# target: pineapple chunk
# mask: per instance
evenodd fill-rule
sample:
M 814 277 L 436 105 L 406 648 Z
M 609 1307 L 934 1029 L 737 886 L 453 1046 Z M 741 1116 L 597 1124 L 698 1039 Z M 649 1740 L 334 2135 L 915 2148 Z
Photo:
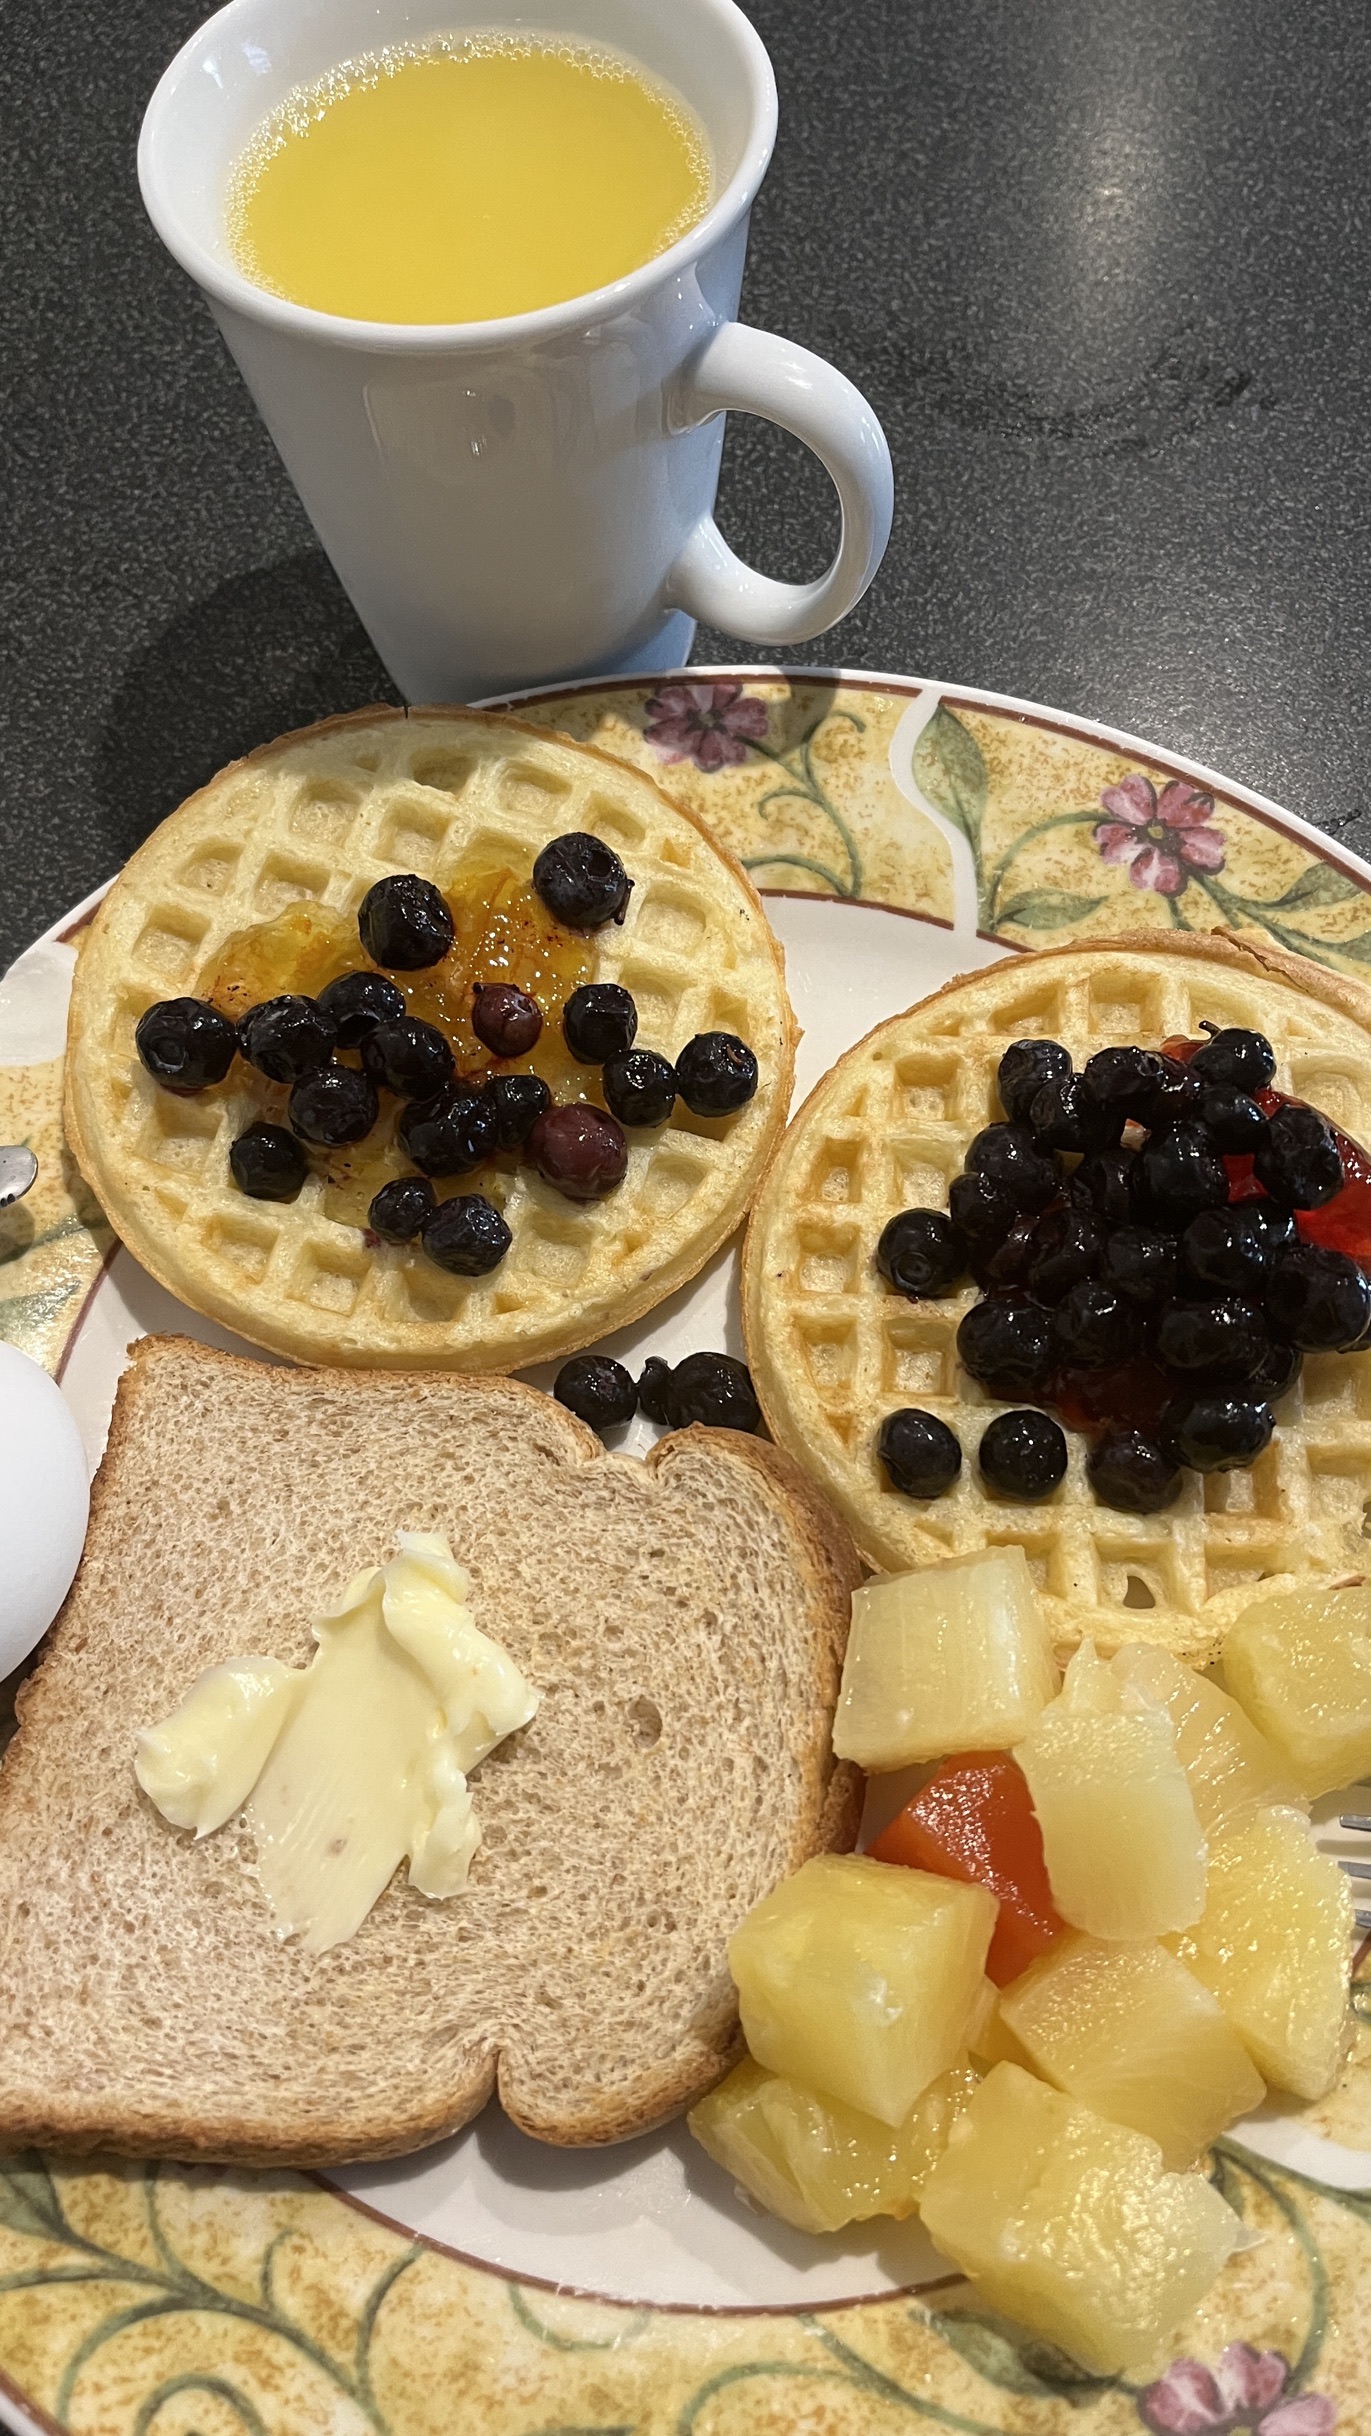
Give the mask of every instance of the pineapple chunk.
M 1001 1995 L 997 2020 L 1022 2047 L 1036 2072 L 1114 2123 L 1125 2124 L 1157 2141 L 1169 2169 L 1190 2167 L 1220 2131 L 1261 2102 L 1265 2086 L 1214 1995 L 1159 1943 L 1109 1947 L 1086 1937 L 1062 1938 Z
M 1238 1701 L 1158 1644 L 1134 1644 L 1115 1653 L 1112 1671 L 1166 1708 L 1175 1727 L 1177 1754 L 1189 1782 L 1202 1833 L 1211 1843 L 1236 1829 L 1262 1809 L 1273 1805 L 1299 1806 L 1299 1790 L 1287 1766 Z
M 921 1572 L 877 1578 L 853 1594 L 851 1627 L 834 1730 L 834 1751 L 870 1772 L 886 1771 L 949 1753 L 1006 1749 L 1021 1738 L 1058 1686 L 1051 1644 L 1023 1550 L 1017 1546 L 979 1552 Z
M 1313 1797 L 1358 1780 L 1371 1771 L 1371 1582 L 1352 1587 L 1289 1593 L 1251 1607 L 1231 1626 L 1223 1644 L 1223 1671 L 1227 1685 L 1281 1757 L 1307 1796 Z
M 1271 1808 L 1216 1847 L 1211 1857 L 1207 1901 L 1201 1919 L 1187 1934 L 1167 1939 L 1172 1951 L 1212 1990 L 1266 2080 L 1306 2100 L 1318 2099 L 1333 2086 L 1347 2050 L 1352 2025 L 1348 1997 L 1352 1903 L 1346 1880 L 1336 1863 L 1313 1848 L 1304 1818 L 1297 1812 Z
M 895 2129 L 783 2076 L 770 2073 L 748 2057 L 687 2116 L 690 2130 L 709 2154 L 766 2208 L 800 2230 L 819 2234 L 879 2215 L 903 2219 L 914 2211 L 928 2173 L 946 2145 L 951 2125 L 969 2102 L 979 2078 L 964 2062 L 942 2075 L 922 2093 L 905 2122 Z
M 1108 2375 L 1150 2363 L 1162 2341 L 1208 2291 L 1240 2237 L 1240 2222 L 1205 2179 L 1166 2172 L 1156 2143 L 1040 2083 L 1011 2062 L 996 2065 L 952 2128 L 947 2147 L 927 2179 L 921 2204 L 924 2226 L 942 2251 L 977 2282 L 988 2303 L 1069 2352 L 1095 2374 Z
M 1085 1641 L 1070 1660 L 1062 1692 L 1042 1713 L 1014 1755 L 1026 1778 L 1040 1825 L 1053 1899 L 1062 1918 L 1100 1939 L 1137 1942 L 1188 1926 L 1199 1917 L 1204 1902 L 1206 1849 L 1187 1777 L 1177 1754 L 1175 1730 L 1167 1710 L 1114 1672 Z
M 896 2128 L 904 2123 L 920 2093 L 965 2050 L 967 2025 L 981 1998 L 984 1963 L 995 1921 L 996 1902 L 986 1889 L 851 1855 L 812 1859 L 753 1908 L 729 1942 L 729 1961 L 739 1992 L 742 2027 L 756 2061 Z

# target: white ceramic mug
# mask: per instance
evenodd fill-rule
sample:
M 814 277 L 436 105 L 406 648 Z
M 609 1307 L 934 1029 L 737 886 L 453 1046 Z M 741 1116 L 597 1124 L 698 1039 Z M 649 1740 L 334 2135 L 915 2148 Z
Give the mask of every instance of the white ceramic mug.
M 697 618 L 767 646 L 809 639 L 838 621 L 867 589 L 888 540 L 893 501 L 889 452 L 873 410 L 844 376 L 803 348 L 735 321 L 751 203 L 770 159 L 776 124 L 775 78 L 760 39 L 732 0 L 542 0 L 526 15 L 510 0 L 232 0 L 185 45 L 159 83 L 143 122 L 138 165 L 145 204 L 166 246 L 200 285 L 337 573 L 398 687 L 411 700 L 463 700 L 580 674 L 678 666 L 686 660 Z M 713 149 L 716 201 L 688 235 L 632 274 L 584 297 L 494 322 L 394 326 L 330 316 L 259 290 L 236 269 L 226 238 L 224 200 L 228 174 L 258 123 L 287 93 L 353 55 L 467 25 L 567 33 L 622 50 L 676 87 L 703 120 Z M 742 563 L 712 518 L 726 408 L 766 416 L 799 436 L 824 462 L 842 503 L 842 541 L 828 573 L 812 584 L 779 583 Z

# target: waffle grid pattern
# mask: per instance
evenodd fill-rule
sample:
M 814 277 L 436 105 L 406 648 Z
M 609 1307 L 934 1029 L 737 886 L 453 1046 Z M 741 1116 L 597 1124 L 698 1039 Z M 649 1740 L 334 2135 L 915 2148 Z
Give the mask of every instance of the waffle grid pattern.
M 872 1563 L 896 1571 L 992 1545 L 1022 1544 L 1064 1647 L 1091 1633 L 1104 1651 L 1137 1639 L 1161 1640 L 1192 1661 L 1208 1664 L 1229 1621 L 1256 1597 L 1289 1580 L 1362 1568 L 1371 1503 L 1371 1356 L 1313 1358 L 1280 1408 L 1273 1446 L 1251 1471 L 1187 1478 L 1177 1504 L 1157 1517 L 1129 1517 L 1098 1504 L 1084 1479 L 1085 1438 L 1069 1431 L 1070 1471 L 1058 1494 L 1038 1507 L 996 1500 L 981 1483 L 974 1456 L 984 1424 L 1001 1408 L 959 1369 L 955 1329 L 978 1289 L 918 1305 L 891 1293 L 874 1269 L 874 1246 L 887 1219 L 906 1205 L 943 1206 L 971 1135 L 1000 1115 L 994 1073 L 1005 1048 L 1018 1037 L 1056 1037 L 1078 1061 L 1116 1041 L 1152 1045 L 1210 1022 L 1255 1025 L 1271 1037 L 1279 1058 L 1277 1085 L 1315 1103 L 1361 1141 L 1371 1140 L 1371 1030 L 1342 1008 L 1307 998 L 1289 981 L 1192 956 L 1103 949 L 1009 960 L 968 979 L 879 1029 L 831 1070 L 792 1125 L 759 1197 L 748 1238 L 744 1306 L 750 1359 L 773 1434 L 822 1479 Z M 908 1404 L 931 1410 L 958 1432 L 966 1461 L 954 1490 L 926 1505 L 889 1488 L 874 1452 L 884 1414 Z
M 751 890 L 692 820 L 629 767 L 509 721 L 374 714 L 309 731 L 228 770 L 162 825 L 113 886 L 82 952 L 73 999 L 67 1122 L 81 1165 L 128 1248 L 176 1294 L 250 1338 L 299 1359 L 503 1369 L 555 1357 L 638 1315 L 682 1283 L 738 1224 L 784 1116 L 790 1088 L 792 1025 L 778 951 Z M 578 1207 L 511 1160 L 457 1182 L 500 1203 L 515 1240 L 501 1267 L 482 1280 L 451 1278 L 414 1249 L 383 1247 L 332 1215 L 329 1175 L 313 1171 L 295 1204 L 254 1203 L 231 1184 L 227 1147 L 261 1103 L 240 1080 L 190 1099 L 164 1093 L 140 1068 L 132 1038 L 137 1019 L 156 999 L 195 991 L 231 935 L 304 898 L 350 916 L 375 878 L 414 869 L 443 887 L 461 862 L 487 857 L 525 871 L 550 836 L 583 827 L 620 852 L 635 882 L 626 923 L 595 934 L 597 976 L 629 987 L 639 1007 L 639 1042 L 674 1054 L 698 1030 L 735 1030 L 755 1047 L 762 1076 L 757 1098 L 731 1122 L 698 1121 L 682 1107 L 661 1133 L 631 1135 L 626 1182 L 604 1203 Z M 381 1121 L 392 1139 L 397 1109 L 388 1105 Z

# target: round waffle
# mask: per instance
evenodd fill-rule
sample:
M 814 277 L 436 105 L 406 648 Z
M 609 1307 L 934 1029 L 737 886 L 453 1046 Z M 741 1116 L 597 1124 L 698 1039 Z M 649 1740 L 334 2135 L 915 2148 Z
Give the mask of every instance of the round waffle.
M 751 883 L 694 818 L 627 764 L 510 719 L 460 712 L 373 709 L 289 735 L 228 768 L 160 825 L 113 885 L 82 945 L 70 1010 L 65 1119 L 73 1152 L 117 1232 L 142 1264 L 184 1302 L 260 1344 L 299 1361 L 504 1370 L 557 1357 L 642 1314 L 687 1281 L 739 1224 L 787 1115 L 795 1038 L 780 952 Z M 626 1180 L 602 1202 L 576 1205 L 511 1156 L 439 1190 L 481 1191 L 501 1207 L 514 1241 L 497 1270 L 477 1280 L 449 1276 L 415 1248 L 379 1244 L 319 1157 L 297 1201 L 283 1205 L 246 1198 L 230 1180 L 228 1146 L 262 1109 L 260 1086 L 239 1059 L 223 1085 L 190 1098 L 161 1091 L 138 1062 L 133 1027 L 152 1002 L 206 989 L 228 940 L 299 902 L 351 920 L 367 888 L 387 873 L 416 870 L 443 888 L 472 861 L 528 873 L 546 841 L 570 830 L 591 830 L 620 853 L 634 883 L 626 919 L 587 941 L 595 977 L 631 989 L 640 1012 L 639 1042 L 674 1057 L 697 1032 L 734 1031 L 755 1050 L 761 1076 L 757 1096 L 731 1120 L 698 1120 L 680 1104 L 664 1129 L 630 1132 Z
M 1371 992 L 1316 965 L 1241 939 L 1149 936 L 1014 956 L 958 981 L 872 1032 L 826 1074 L 790 1127 L 753 1209 L 744 1258 L 744 1322 L 754 1382 L 772 1433 L 827 1489 L 872 1565 L 900 1571 L 997 1544 L 1024 1546 L 1061 1645 L 1091 1634 L 1106 1652 L 1137 1638 L 1161 1641 L 1195 1664 L 1209 1664 L 1229 1623 L 1252 1599 L 1311 1577 L 1365 1569 L 1371 1492 L 1371 1355 L 1307 1357 L 1299 1383 L 1278 1406 L 1274 1442 L 1252 1469 L 1186 1477 L 1176 1504 L 1154 1517 L 1131 1516 L 1098 1503 L 1085 1480 L 1086 1439 L 1069 1431 L 1070 1467 L 1060 1490 L 1040 1505 L 1001 1502 L 982 1483 L 974 1457 L 983 1427 L 999 1406 L 957 1364 L 955 1329 L 979 1293 L 971 1284 L 938 1301 L 909 1302 L 886 1288 L 872 1259 L 884 1223 L 904 1206 L 943 1207 L 971 1136 L 1000 1115 L 995 1068 L 1012 1040 L 1045 1036 L 1062 1041 L 1079 1065 L 1098 1048 L 1196 1035 L 1202 1020 L 1264 1031 L 1277 1053 L 1277 1087 L 1312 1103 L 1362 1143 L 1371 1143 Z M 928 1409 L 955 1429 L 966 1457 L 955 1488 L 933 1502 L 912 1501 L 889 1486 L 874 1449 L 883 1416 L 905 1405 Z

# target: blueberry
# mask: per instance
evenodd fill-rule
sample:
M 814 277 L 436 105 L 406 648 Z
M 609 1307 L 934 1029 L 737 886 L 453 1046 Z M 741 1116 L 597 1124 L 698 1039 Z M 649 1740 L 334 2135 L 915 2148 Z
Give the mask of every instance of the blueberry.
M 676 1087 L 680 1097 L 693 1114 L 703 1117 L 719 1117 L 735 1113 L 755 1096 L 759 1079 L 757 1061 L 751 1049 L 735 1035 L 725 1032 L 706 1032 L 688 1041 L 675 1062 Z
M 135 1032 L 136 1049 L 144 1067 L 163 1088 L 182 1095 L 195 1093 L 224 1080 L 239 1048 L 239 1034 L 234 1024 L 208 1003 L 189 996 L 153 1004 L 139 1020 Z
M 513 983 L 474 984 L 471 1022 L 476 1038 L 495 1055 L 506 1058 L 526 1055 L 534 1048 L 542 1032 L 543 1018 L 535 999 Z
M 601 1199 L 621 1183 L 627 1168 L 627 1147 L 623 1130 L 612 1116 L 587 1104 L 552 1105 L 538 1119 L 529 1135 L 528 1150 L 543 1179 L 575 1202 Z
M 307 1076 L 292 1089 L 288 1106 L 289 1127 L 303 1140 L 321 1147 L 338 1147 L 362 1140 L 375 1126 L 379 1113 L 378 1095 L 367 1075 L 335 1063 Z
M 1323 1206 L 1343 1187 L 1342 1160 L 1332 1126 L 1316 1109 L 1288 1104 L 1277 1109 L 1269 1121 L 1268 1141 L 1256 1154 L 1253 1171 L 1258 1183 L 1275 1202 L 1289 1208 L 1310 1210 Z
M 1067 1470 L 1067 1441 L 1060 1425 L 1047 1414 L 1031 1409 L 1020 1409 L 996 1416 L 983 1432 L 978 1453 L 979 1468 L 989 1487 L 1000 1495 L 1028 1502 L 1040 1500 L 1056 1490 Z
M 1068 1052 L 1057 1042 L 1045 1039 L 1028 1039 L 1013 1043 L 1000 1059 L 997 1071 L 997 1083 L 1000 1101 L 1007 1117 L 1015 1123 L 1028 1123 L 1031 1102 L 1045 1084 L 1062 1082 L 1072 1074 L 1072 1061 Z
M 724 1428 L 750 1433 L 758 1429 L 762 1417 L 749 1370 L 743 1362 L 720 1352 L 704 1351 L 686 1356 L 671 1372 L 664 1391 L 665 1418 L 674 1430 L 696 1425 Z
M 563 1033 L 569 1053 L 582 1063 L 601 1064 L 632 1049 L 639 1021 L 631 992 L 615 983 L 593 983 L 576 988 L 568 997 L 563 1012 Z
M 955 1228 L 977 1252 L 986 1253 L 1002 1243 L 1013 1225 L 1017 1214 L 1014 1205 L 986 1176 L 965 1173 L 953 1179 L 949 1192 L 949 1215 Z
M 1296 1348 L 1273 1337 L 1263 1360 L 1245 1383 L 1247 1392 L 1272 1403 L 1290 1391 L 1298 1379 L 1303 1367 L 1303 1353 Z
M 1266 1282 L 1266 1311 L 1273 1328 L 1284 1339 L 1306 1352 L 1347 1350 L 1357 1343 L 1371 1323 L 1371 1283 L 1356 1261 L 1337 1251 L 1298 1243 L 1278 1253 L 1271 1263 Z
M 1145 1121 L 1149 1104 L 1165 1078 L 1167 1062 L 1160 1055 L 1140 1048 L 1119 1046 L 1102 1049 L 1091 1056 L 1082 1072 L 1087 1090 L 1098 1104 L 1126 1118 Z
M 490 1098 L 458 1079 L 426 1100 L 409 1102 L 398 1125 L 399 1146 L 423 1173 L 437 1178 L 469 1172 L 499 1148 L 497 1112 Z
M 1204 1473 L 1250 1466 L 1270 1443 L 1275 1421 L 1268 1405 L 1254 1397 L 1219 1391 L 1178 1398 L 1166 1408 L 1160 1433 L 1163 1448 L 1176 1462 Z
M 1178 1245 L 1174 1235 L 1132 1224 L 1118 1227 L 1106 1236 L 1100 1263 L 1100 1276 L 1112 1287 L 1137 1305 L 1151 1305 L 1165 1299 L 1174 1291 L 1178 1262 Z
M 1118 1148 L 1125 1118 L 1121 1112 L 1103 1105 L 1090 1093 L 1082 1076 L 1069 1075 L 1063 1079 L 1045 1083 L 1033 1098 L 1028 1120 L 1039 1147 L 1056 1152 L 1085 1153 Z
M 962 1449 L 954 1432 L 937 1417 L 918 1408 L 902 1408 L 889 1413 L 882 1422 L 877 1440 L 877 1455 L 893 1488 L 908 1496 L 928 1501 L 942 1495 L 953 1485 L 962 1468 Z
M 1218 1150 L 1225 1156 L 1253 1156 L 1267 1142 L 1269 1129 L 1267 1119 L 1254 1099 L 1233 1087 L 1213 1085 L 1200 1092 L 1199 1121 L 1205 1126 Z
M 410 1242 L 419 1232 L 437 1204 L 432 1184 L 422 1175 L 406 1175 L 394 1179 L 382 1187 L 373 1198 L 368 1211 L 368 1226 L 384 1241 L 395 1245 Z
M 969 1266 L 978 1283 L 987 1290 L 1024 1285 L 1033 1251 L 1038 1220 L 1033 1213 L 1020 1212 L 1015 1214 L 1003 1240 L 994 1246 L 972 1248 Z
M 667 1419 L 665 1396 L 670 1379 L 670 1367 L 661 1357 L 648 1357 L 638 1380 L 637 1391 L 639 1409 L 647 1419 L 664 1426 Z
M 1160 1078 L 1147 1097 L 1141 1121 L 1151 1129 L 1159 1130 L 1184 1119 L 1198 1118 L 1203 1097 L 1203 1087 L 1188 1064 L 1159 1053 L 1158 1061 L 1162 1070 Z
M 1182 1469 L 1175 1459 L 1142 1432 L 1124 1428 L 1111 1428 L 1100 1437 L 1087 1455 L 1086 1472 L 1091 1488 L 1102 1503 L 1119 1510 L 1137 1514 L 1153 1514 L 1172 1504 L 1182 1485 Z
M 1040 1149 L 1028 1128 L 1007 1123 L 990 1125 L 975 1136 L 966 1150 L 964 1165 L 968 1172 L 985 1176 L 994 1188 L 1017 1209 L 1040 1209 L 1059 1191 L 1061 1179 L 1058 1163 L 1051 1154 Z
M 967 1244 L 947 1215 L 933 1210 L 920 1208 L 903 1210 L 886 1223 L 874 1254 L 878 1271 L 896 1291 L 912 1300 L 945 1294 L 965 1276 L 967 1265 Z
M 551 1095 L 548 1085 L 537 1074 L 499 1074 L 490 1078 L 480 1095 L 494 1113 L 498 1148 L 505 1150 L 517 1149 L 525 1142 L 538 1118 L 550 1107 Z
M 1103 1280 L 1086 1278 L 1072 1287 L 1057 1308 L 1053 1325 L 1057 1358 L 1074 1368 L 1101 1369 L 1123 1363 L 1136 1349 L 1140 1329 L 1135 1305 Z
M 1149 1137 L 1138 1154 L 1138 1172 L 1143 1215 L 1163 1226 L 1183 1227 L 1203 1210 L 1220 1206 L 1227 1201 L 1228 1181 L 1223 1161 L 1203 1127 L 1180 1122 L 1167 1130 Z
M 420 1239 L 424 1253 L 446 1272 L 462 1276 L 484 1276 L 498 1266 L 512 1243 L 512 1234 L 501 1213 L 483 1196 L 474 1194 L 453 1197 L 438 1204 L 422 1226 Z
M 601 1085 L 608 1108 L 622 1125 L 637 1127 L 660 1127 L 670 1119 L 676 1100 L 676 1071 L 668 1060 L 655 1051 L 634 1048 L 622 1055 L 609 1058 L 602 1069 Z
M 230 1146 L 229 1161 L 232 1177 L 240 1190 L 254 1198 L 283 1202 L 295 1200 L 308 1174 L 306 1156 L 300 1141 L 284 1127 L 261 1122 L 249 1126 Z
M 1269 1333 L 1258 1306 L 1237 1296 L 1196 1303 L 1174 1302 L 1162 1314 L 1156 1330 L 1156 1352 L 1165 1367 L 1179 1372 L 1200 1374 L 1212 1386 L 1236 1384 L 1250 1377 L 1263 1361 L 1269 1349 Z
M 1196 1051 L 1190 1062 L 1193 1070 L 1206 1086 L 1213 1084 L 1252 1094 L 1267 1087 L 1275 1076 L 1276 1060 L 1270 1043 L 1263 1035 L 1245 1028 L 1213 1029 L 1204 1046 Z
M 375 883 L 366 893 L 359 908 L 358 925 L 363 948 L 375 964 L 391 970 L 420 970 L 438 964 L 450 953 L 455 935 L 452 915 L 444 898 L 431 882 L 411 873 L 391 875 Z
M 330 1063 L 337 1040 L 336 1025 L 310 997 L 284 994 L 250 1008 L 239 1026 L 239 1042 L 247 1061 L 270 1080 L 283 1084 L 293 1084 Z
M 1073 1286 L 1096 1272 L 1105 1241 L 1103 1228 L 1093 1214 L 1067 1205 L 1043 1213 L 1034 1226 L 1025 1279 L 1031 1294 L 1044 1303 L 1057 1303 Z
M 1109 1230 L 1126 1225 L 1134 1215 L 1136 1155 L 1129 1150 L 1090 1155 L 1083 1159 L 1068 1181 L 1067 1196 L 1074 1205 L 1091 1207 Z
M 1252 1215 L 1253 1204 L 1239 1204 L 1203 1211 L 1190 1222 L 1181 1238 L 1181 1283 L 1187 1292 L 1202 1294 L 1209 1292 L 1248 1292 L 1259 1289 L 1266 1264 L 1267 1248 L 1263 1231 Z
M 1006 1297 L 983 1301 L 964 1315 L 958 1327 L 956 1342 L 959 1357 L 968 1374 L 993 1395 L 1010 1400 L 1041 1394 L 1049 1383 L 1057 1358 L 1051 1313 L 1031 1299 Z
M 1297 1224 L 1292 1210 L 1268 1199 L 1254 1199 L 1239 1205 L 1247 1214 L 1268 1261 L 1277 1252 L 1299 1241 Z
M 404 1016 L 407 1004 L 399 987 L 380 972 L 356 971 L 342 975 L 319 992 L 316 1003 L 335 1025 L 338 1047 L 355 1050 L 379 1024 L 393 1022 Z
M 611 921 L 622 923 L 633 884 L 616 852 L 588 832 L 571 832 L 558 837 L 541 850 L 533 866 L 533 887 L 556 920 L 577 931 L 595 931 Z
M 452 1079 L 456 1063 L 448 1040 L 435 1026 L 409 1015 L 381 1023 L 361 1043 L 361 1058 L 364 1071 L 374 1084 L 409 1099 L 428 1099 Z
M 571 1357 L 559 1370 L 552 1389 L 554 1398 L 598 1433 L 626 1423 L 633 1418 L 637 1405 L 637 1390 L 629 1371 L 617 1361 L 602 1355 L 582 1354 Z

